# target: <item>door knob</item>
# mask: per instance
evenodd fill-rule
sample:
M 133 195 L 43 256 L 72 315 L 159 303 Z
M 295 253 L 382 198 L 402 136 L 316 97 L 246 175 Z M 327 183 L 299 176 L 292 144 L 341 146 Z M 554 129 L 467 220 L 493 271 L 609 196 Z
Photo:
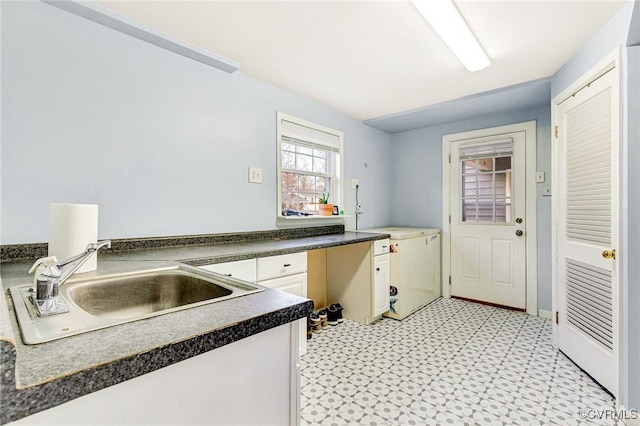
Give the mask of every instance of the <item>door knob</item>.
M 523 235 L 523 231 L 521 230 L 516 230 L 515 235 L 519 237 Z
M 616 253 L 615 249 L 611 250 L 604 250 L 602 253 L 602 257 L 606 259 L 615 259 L 616 257 Z

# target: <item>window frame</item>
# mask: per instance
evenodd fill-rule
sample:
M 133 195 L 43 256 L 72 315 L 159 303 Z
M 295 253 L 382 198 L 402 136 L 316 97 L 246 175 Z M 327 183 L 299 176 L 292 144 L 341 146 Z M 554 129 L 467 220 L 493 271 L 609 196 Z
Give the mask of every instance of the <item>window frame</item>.
M 330 202 L 342 209 L 344 206 L 343 202 L 344 198 L 344 132 L 312 122 L 278 111 L 277 112 L 276 141 L 277 150 L 276 148 L 277 193 L 276 214 L 278 221 L 287 221 L 294 220 L 309 221 L 320 220 L 325 221 L 333 219 L 336 220 L 342 220 L 345 216 L 322 216 L 318 215 L 302 216 L 283 216 L 282 211 L 282 174 L 283 170 L 282 163 L 282 140 L 284 132 L 282 122 L 285 121 L 317 131 L 323 132 L 338 137 L 337 153 L 339 156 L 338 166 L 331 178 Z M 320 173 L 311 173 L 311 175 L 316 175 L 320 176 Z M 338 191 L 338 198 L 334 197 Z

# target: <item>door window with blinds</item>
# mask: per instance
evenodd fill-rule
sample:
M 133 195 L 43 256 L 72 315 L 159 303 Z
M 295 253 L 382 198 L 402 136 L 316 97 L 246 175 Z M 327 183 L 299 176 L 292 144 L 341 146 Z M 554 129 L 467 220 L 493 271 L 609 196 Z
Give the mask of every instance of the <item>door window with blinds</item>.
M 339 131 L 322 126 L 278 112 L 278 178 L 279 216 L 290 216 L 305 217 L 318 215 L 319 209 L 319 199 L 328 194 L 330 204 L 341 205 L 341 190 L 342 146 L 343 133 Z
M 488 144 L 461 147 L 459 153 L 461 176 L 461 197 L 460 204 L 462 221 L 470 223 L 492 223 L 499 224 L 512 223 L 512 173 L 513 141 L 509 139 Z

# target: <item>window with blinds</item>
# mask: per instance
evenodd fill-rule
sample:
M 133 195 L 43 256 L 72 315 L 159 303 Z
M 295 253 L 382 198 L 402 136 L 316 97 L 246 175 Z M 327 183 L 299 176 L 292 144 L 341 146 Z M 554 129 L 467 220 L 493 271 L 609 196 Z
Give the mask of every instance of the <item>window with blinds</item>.
M 342 132 L 311 123 L 282 113 L 278 113 L 278 143 L 279 175 L 278 186 L 280 216 L 309 216 L 318 214 L 318 201 L 325 194 L 329 194 L 329 203 L 339 205 L 341 201 L 341 182 Z
M 459 157 L 461 164 L 461 197 L 460 204 L 462 222 L 503 223 L 511 223 L 512 189 L 512 167 L 513 145 L 512 138 L 501 141 L 496 141 L 489 144 L 475 145 L 460 148 Z

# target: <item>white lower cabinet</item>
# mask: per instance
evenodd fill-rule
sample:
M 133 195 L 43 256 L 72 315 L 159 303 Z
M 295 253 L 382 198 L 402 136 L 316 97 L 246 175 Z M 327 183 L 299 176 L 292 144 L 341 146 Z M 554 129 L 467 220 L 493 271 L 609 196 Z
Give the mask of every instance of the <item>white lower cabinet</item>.
M 305 252 L 261 258 L 258 259 L 257 266 L 258 284 L 271 288 L 304 297 L 307 297 L 307 254 Z M 307 325 L 306 318 L 298 319 L 299 327 L 299 352 L 300 356 L 304 355 L 307 350 L 306 335 Z M 267 277 L 271 279 L 262 279 Z
M 200 266 L 204 269 L 251 282 L 256 282 L 260 285 L 307 298 L 307 252 L 300 252 L 273 256 Z M 300 355 L 304 355 L 306 351 L 306 333 L 307 327 L 306 318 L 298 319 L 300 339 L 298 343 Z
M 390 301 L 390 254 L 385 254 L 374 256 L 374 266 L 373 279 L 374 283 L 373 288 L 374 297 L 373 301 L 374 307 L 374 316 L 379 316 L 389 311 Z
M 292 294 L 299 296 L 306 297 L 307 293 L 307 273 L 302 273 L 289 276 L 263 281 L 259 281 L 258 284 Z M 306 353 L 307 346 L 306 339 L 307 322 L 306 318 L 298 319 L 299 327 L 299 340 L 298 344 L 300 357 Z
M 202 354 L 81 397 L 60 405 L 8 424 L 11 425 L 252 425 L 299 425 L 300 404 L 299 360 L 294 345 L 297 338 L 297 323 L 293 321 Z

